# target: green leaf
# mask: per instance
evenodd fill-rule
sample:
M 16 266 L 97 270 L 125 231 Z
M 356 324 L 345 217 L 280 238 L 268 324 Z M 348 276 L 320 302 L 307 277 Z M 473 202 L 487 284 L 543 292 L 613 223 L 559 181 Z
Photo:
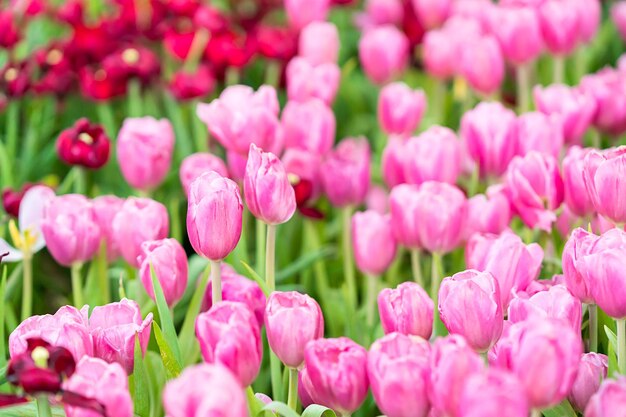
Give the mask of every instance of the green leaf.
M 173 322 L 172 316 L 165 299 L 161 285 L 156 276 L 153 265 L 150 265 L 150 269 L 154 292 L 161 325 L 163 329 L 164 339 L 170 348 L 177 363 L 180 369 L 182 363 L 182 359 L 175 328 Z
M 304 410 L 301 417 L 336 417 L 335 412 L 329 408 L 316 404 L 312 404 Z
M 163 364 L 165 368 L 168 379 L 172 379 L 177 377 L 181 371 L 181 366 L 177 361 L 171 348 L 167 342 L 158 324 L 153 323 L 154 334 L 159 348 Z
M 0 141 L 0 178 L 2 178 L 2 182 L 0 184 L 3 188 L 13 186 L 13 176 L 12 165 L 8 156 L 6 148 L 3 142 L 4 141 Z
M 280 271 L 276 276 L 276 281 L 279 282 L 283 281 L 306 269 L 317 261 L 329 257 L 335 253 L 336 248 L 332 247 L 325 247 L 301 257 Z
M 150 412 L 150 404 L 149 387 L 145 369 L 141 347 L 138 333 L 135 337 L 134 358 L 134 366 L 132 378 L 133 380 L 134 406 L 135 412 L 142 417 L 148 417 Z
M 5 335 L 5 304 L 4 302 L 0 302 L 0 369 L 7 363 L 6 361 L 7 357 L 6 356 Z M 4 300 L 4 296 L 6 291 L 7 271 L 6 264 L 3 269 L 2 278 L 0 285 L 0 300 Z
M 151 398 L 158 400 L 152 401 L 151 404 L 152 405 L 150 415 L 152 417 L 163 416 L 162 405 L 160 400 L 162 392 L 167 380 L 166 375 L 166 371 L 163 364 L 161 356 L 156 351 L 147 351 L 144 359 L 144 363 L 150 384 Z
M 10 407 L 2 408 L 0 414 L 3 417 L 32 417 L 38 415 L 36 403 L 34 402 L 27 403 Z M 52 417 L 65 417 L 65 413 L 62 407 L 51 406 L 51 413 Z
M 251 416 L 256 416 L 260 413 L 263 406 L 263 403 L 256 397 L 254 392 L 251 386 L 248 386 L 246 390 L 246 394 L 248 405 L 249 410 Z
M 264 406 L 261 410 L 256 416 L 263 416 L 266 411 L 277 413 L 279 415 L 285 417 L 301 417 L 286 404 L 278 401 L 274 401 Z
M 260 277 L 258 273 L 249 265 L 245 262 L 244 261 L 240 261 L 243 266 L 246 270 L 250 276 L 250 278 L 257 282 L 262 290 L 266 296 L 270 296 L 270 292 L 264 279 Z
M 577 414 L 571 405 L 568 400 L 565 400 L 556 406 L 546 410 L 543 410 L 542 413 L 544 417 L 577 417 Z
M 608 369 L 607 373 L 608 377 L 612 377 L 616 373 L 618 369 L 617 352 L 617 336 L 613 333 L 611 329 L 605 325 L 604 328 L 606 334 L 609 341 L 608 352 Z
M 182 354 L 186 360 L 185 364 L 189 364 L 188 360 L 193 360 L 193 356 L 192 354 L 195 341 L 195 321 L 200 311 L 202 303 L 208 284 L 210 272 L 210 263 L 205 269 L 196 288 L 187 310 L 183 324 L 179 336 L 179 342 Z

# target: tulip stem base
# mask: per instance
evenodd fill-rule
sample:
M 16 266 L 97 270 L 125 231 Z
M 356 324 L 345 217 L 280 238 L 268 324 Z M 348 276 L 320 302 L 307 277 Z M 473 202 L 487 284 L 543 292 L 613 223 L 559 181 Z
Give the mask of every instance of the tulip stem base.
M 379 276 L 371 275 L 366 275 L 367 283 L 367 303 L 366 308 L 367 310 L 366 315 L 367 325 L 370 332 L 373 332 L 374 328 L 377 308 L 378 282 L 380 278 Z M 371 339 L 373 340 L 373 336 Z
M 289 368 L 289 380 L 288 399 L 287 404 L 292 410 L 296 411 L 298 400 L 298 370 L 295 368 Z
M 352 252 L 351 231 L 351 225 L 352 207 L 348 206 L 342 209 L 342 241 L 343 271 L 346 282 L 346 286 L 348 309 L 353 312 L 356 311 L 357 305 L 357 296 L 356 279 Z
M 542 416 L 542 412 L 540 410 L 534 409 L 531 412 L 531 417 L 540 417 Z
M 553 56 L 553 83 L 560 84 L 564 83 L 565 73 L 565 57 L 558 55 Z
M 517 90 L 517 97 L 518 113 L 521 114 L 528 112 L 530 109 L 530 100 L 531 78 L 531 63 L 526 63 L 528 64 L 523 64 L 518 67 L 516 72 Z
M 617 328 L 617 350 L 618 368 L 618 372 L 622 375 L 626 375 L 626 319 L 620 319 L 616 320 Z
M 21 315 L 22 321 L 31 316 L 32 310 L 33 287 L 32 264 L 32 255 L 29 253 L 24 253 L 23 262 L 23 277 L 22 306 Z
M 265 268 L 265 259 L 266 241 L 265 224 L 261 219 L 256 219 L 256 260 L 256 271 L 263 271 Z
M 72 290 L 74 306 L 80 309 L 84 305 L 84 301 L 82 283 L 81 275 L 82 263 L 74 263 L 71 267 L 71 274 Z
M 439 316 L 438 299 L 439 288 L 443 274 L 443 268 L 442 261 L 443 255 L 439 253 L 432 253 L 431 283 L 431 297 L 434 303 L 434 319 L 433 334 L 434 336 L 441 335 L 444 333 L 442 324 Z
M 410 253 L 412 270 L 414 281 L 418 284 L 424 289 L 424 283 L 421 270 L 420 261 L 421 251 L 418 249 L 411 249 Z
M 47 395 L 41 395 L 36 398 L 37 407 L 37 413 L 38 417 L 51 417 L 52 415 L 50 406 Z
M 265 259 L 265 273 L 266 283 L 269 290 L 272 293 L 275 289 L 275 257 L 276 235 L 276 225 L 267 225 L 267 237 L 265 251 L 266 258 Z
M 589 352 L 597 352 L 598 346 L 598 325 L 597 306 L 594 304 L 589 304 L 588 308 L 589 314 Z
M 216 261 L 210 260 L 211 270 L 211 277 L 212 299 L 212 305 L 214 305 L 222 300 L 221 272 L 221 268 L 220 261 Z

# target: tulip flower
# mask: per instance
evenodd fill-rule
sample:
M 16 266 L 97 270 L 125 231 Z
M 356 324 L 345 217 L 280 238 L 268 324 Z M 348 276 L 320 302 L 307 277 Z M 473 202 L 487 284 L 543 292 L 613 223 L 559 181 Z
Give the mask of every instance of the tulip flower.
M 585 410 L 584 415 L 587 417 L 600 417 L 611 416 L 617 410 L 622 410 L 626 405 L 626 377 L 619 376 L 617 380 L 607 379 L 600 387 L 600 388 L 596 394 L 592 396 Z
M 610 68 L 606 68 L 596 73 L 584 76 L 581 80 L 580 87 L 583 92 L 591 96 L 596 105 L 596 109 L 593 120 L 593 124 L 600 132 L 607 133 L 614 136 L 619 135 L 626 131 L 626 89 L 622 81 L 622 76 L 619 71 Z
M 341 337 L 334 339 L 317 339 L 307 344 L 305 351 L 305 365 L 308 378 L 303 379 L 304 387 L 315 403 L 328 407 L 343 415 L 350 415 L 361 406 L 368 392 L 369 384 L 367 373 L 367 350 L 346 337 Z
M 359 58 L 362 66 L 365 73 L 371 81 L 377 84 L 383 84 L 401 75 L 406 69 L 409 59 L 409 42 L 406 36 L 394 26 L 390 25 L 384 25 L 372 29 L 364 33 L 359 42 Z
M 395 257 L 396 253 L 396 242 L 391 229 L 391 218 L 387 215 L 383 215 L 369 209 L 368 211 L 355 213 L 352 218 L 352 239 L 355 257 L 357 266 L 363 273 L 374 276 L 380 275 L 388 268 Z
M 622 39 L 626 39 L 626 5 L 622 2 L 617 2 L 611 6 L 610 15 L 611 13 L 611 18 L 620 35 Z
M 473 349 L 479 352 L 486 352 L 498 339 L 502 333 L 503 311 L 498 283 L 489 272 L 479 272 L 475 270 L 468 270 L 456 274 L 443 280 L 439 293 L 439 311 L 441 319 L 451 334 L 461 334 Z
M 468 211 L 465 232 L 465 237 L 470 238 L 474 233 L 499 234 L 505 230 L 510 224 L 512 216 L 510 203 L 503 187 L 499 186 L 492 186 L 488 188 L 486 195 L 482 194 L 477 194 L 468 200 Z
M 472 42 L 472 48 L 467 48 L 463 49 L 460 57 L 460 73 L 468 82 L 471 87 L 479 93 L 488 96 L 495 94 L 499 89 L 504 77 L 504 59 L 499 45 L 496 39 L 490 35 L 486 35 L 475 38 Z
M 582 43 L 588 44 L 592 41 L 598 30 L 602 16 L 602 6 L 600 0 L 594 0 L 586 1 L 578 0 L 573 3 L 577 7 L 578 13 L 578 35 Z
M 497 19 L 501 24 L 493 25 L 493 31 L 502 49 L 502 51 L 507 60 L 518 67 L 533 61 L 539 56 L 542 51 L 544 44 L 538 17 L 536 10 L 529 6 L 501 5 L 493 10 L 493 19 Z
M 290 61 L 286 69 L 287 93 L 289 101 L 308 101 L 309 99 L 316 98 L 321 100 L 326 104 L 330 106 L 334 100 L 338 89 L 341 75 L 340 69 L 336 63 L 327 62 L 318 64 L 314 64 L 302 57 L 296 57 Z
M 402 82 L 390 83 L 381 89 L 378 101 L 378 116 L 379 122 L 383 130 L 389 135 L 393 135 L 410 136 L 416 129 L 419 125 L 426 109 L 426 98 L 423 90 L 413 90 Z
M 322 156 L 332 149 L 335 138 L 335 131 L 336 123 L 333 111 L 322 101 L 314 98 L 303 102 L 288 102 L 283 111 L 281 122 L 283 139 L 286 148 L 292 148 L 303 149 Z
M 339 36 L 337 28 L 333 23 L 316 21 L 310 23 L 302 29 L 300 33 L 298 51 L 298 55 L 304 58 L 314 65 L 318 65 L 326 63 L 336 64 L 338 59 L 340 44 Z
M 592 397 L 599 389 L 604 379 L 606 379 L 608 370 L 608 358 L 606 355 L 590 352 L 582 355 L 580 361 L 577 376 L 568 396 L 570 403 L 579 411 L 584 412 Z
M 328 154 L 321 167 L 321 178 L 326 194 L 333 205 L 342 207 L 361 204 L 366 197 L 370 182 L 370 149 L 366 138 L 349 138 L 341 141 L 334 150 Z
M 355 20 L 356 26 L 363 31 L 369 30 L 378 26 L 389 24 L 392 25 L 399 25 L 402 23 L 404 16 L 404 6 L 400 0 L 367 0 L 364 5 L 364 12 L 356 15 Z
M 455 60 L 457 51 L 456 40 L 451 32 L 443 29 L 430 30 L 424 35 L 423 44 L 423 55 L 424 65 L 428 74 L 440 80 L 446 80 L 452 78 L 456 73 L 458 62 Z
M 127 118 L 121 128 L 117 140 L 117 157 L 123 176 L 130 185 L 140 190 L 148 191 L 157 187 L 162 183 L 170 168 L 175 138 L 172 126 L 167 119 L 157 120 L 151 117 Z
M 386 146 L 383 151 L 381 164 L 382 166 L 382 175 L 385 183 L 389 188 L 393 188 L 397 185 L 406 183 L 404 168 L 406 162 L 407 156 L 404 151 L 406 146 L 407 141 L 403 137 L 391 136 L 388 141 Z
M 424 28 L 431 29 L 438 27 L 446 20 L 451 11 L 453 2 L 450 0 L 435 1 L 431 0 L 412 0 L 412 4 L 419 21 Z
M 536 112 L 528 112 L 519 117 L 516 124 L 516 129 L 520 147 L 519 151 L 522 156 L 534 151 L 559 158 L 561 150 L 564 144 L 562 123 L 559 116 L 547 116 L 542 113 Z
M 195 153 L 185 158 L 182 162 L 180 168 L 180 180 L 186 195 L 189 195 L 192 181 L 204 173 L 214 171 L 224 177 L 228 177 L 228 171 L 223 160 L 213 154 L 207 153 Z
M 526 417 L 529 413 L 529 407 L 527 399 L 518 379 L 512 374 L 501 369 L 489 368 L 482 372 L 473 374 L 468 377 L 462 390 L 459 402 L 458 417 L 498 417 L 502 415 L 514 417 Z
M 253 314 L 247 306 L 237 302 L 224 301 L 215 304 L 209 311 L 199 314 L 196 320 L 196 333 L 205 362 L 221 364 L 232 372 L 242 386 L 248 386 L 253 382 L 259 372 L 262 356 L 262 349 L 259 326 Z
M 113 228 L 113 221 L 118 212 L 121 210 L 125 200 L 121 198 L 111 195 L 98 196 L 93 201 L 93 208 L 95 217 L 100 229 L 106 252 L 106 258 L 108 262 L 112 262 L 121 256 L 120 246 L 115 238 L 115 234 Z
M 427 181 L 436 181 L 455 184 L 461 171 L 461 144 L 453 131 L 445 127 L 433 126 L 416 137 L 409 139 L 406 143 L 404 150 L 408 156 L 404 162 L 404 175 L 406 182 L 419 185 Z
M 221 415 L 235 417 L 245 417 L 249 416 L 246 398 L 240 383 L 230 371 L 222 366 L 204 363 L 186 368 L 177 378 L 167 383 L 163 392 L 163 401 L 166 415 L 170 417 L 185 417 L 207 415 Z
M 168 306 L 172 307 L 181 299 L 187 286 L 188 270 L 187 257 L 183 248 L 177 240 L 173 239 L 161 239 L 163 240 L 146 241 L 141 246 L 142 252 L 137 259 L 140 264 L 139 273 L 140 279 L 150 298 L 156 301 L 155 293 L 152 281 L 152 268 L 163 292 Z
M 180 101 L 186 101 L 196 99 L 200 99 L 209 95 L 214 91 L 217 83 L 215 76 L 212 70 L 208 65 L 200 64 L 194 72 L 188 72 L 184 69 L 176 71 L 169 82 L 167 88 L 174 98 Z
M 585 217 L 593 213 L 594 209 L 593 203 L 588 195 L 584 180 L 584 160 L 589 151 L 588 149 L 584 149 L 577 146 L 572 146 L 568 151 L 562 163 L 562 168 L 564 184 L 565 202 L 568 208 L 575 214 L 580 217 Z
M 322 191 L 322 187 L 320 170 L 321 160 L 320 156 L 314 153 L 299 149 L 287 149 L 281 159 L 295 192 L 296 204 L 301 214 L 309 217 L 318 218 L 323 218 L 323 214 L 318 210 L 310 205 L 318 199 Z
M 430 371 L 429 360 L 430 346 L 426 340 L 398 333 L 392 333 L 374 342 L 369 351 L 367 363 L 368 378 L 370 382 L 374 398 L 380 410 L 388 417 L 426 417 L 430 408 L 427 389 L 430 378 Z
M 601 151 L 591 150 L 584 158 L 583 177 L 586 189 L 595 209 L 598 213 L 616 224 L 621 224 L 626 223 L 626 208 L 617 198 L 626 187 L 626 179 L 619 173 L 626 160 L 626 147 L 619 147 Z
M 70 165 L 76 165 L 93 169 L 97 169 L 105 165 L 109 158 L 110 146 L 110 141 L 103 129 L 100 125 L 90 123 L 86 118 L 81 118 L 71 127 L 61 132 L 57 140 L 56 146 L 59 157 L 62 161 Z
M 381 186 L 372 186 L 368 192 L 365 203 L 367 210 L 371 210 L 380 214 L 387 214 L 389 210 L 389 197 L 386 189 Z
M 299 30 L 305 27 L 312 22 L 325 20 L 330 6 L 330 0 L 316 0 L 312 2 L 305 2 L 301 0 L 285 0 L 285 9 L 289 25 L 296 30 Z
M 579 20 L 577 8 L 562 0 L 546 0 L 539 5 L 537 11 L 542 32 L 546 47 L 552 53 L 556 55 L 569 55 L 574 49 L 578 41 Z
M 386 335 L 395 332 L 410 335 L 415 335 L 427 340 L 431 337 L 433 324 L 434 303 L 421 286 L 415 283 L 406 282 L 399 285 L 394 289 L 385 288 L 378 294 L 378 305 L 381 324 Z

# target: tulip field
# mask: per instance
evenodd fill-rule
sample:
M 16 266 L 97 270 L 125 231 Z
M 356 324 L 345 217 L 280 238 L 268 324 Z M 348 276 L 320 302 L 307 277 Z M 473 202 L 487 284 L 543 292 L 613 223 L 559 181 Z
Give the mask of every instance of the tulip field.
M 3 0 L 0 9 L 0 417 L 626 417 L 626 0 Z

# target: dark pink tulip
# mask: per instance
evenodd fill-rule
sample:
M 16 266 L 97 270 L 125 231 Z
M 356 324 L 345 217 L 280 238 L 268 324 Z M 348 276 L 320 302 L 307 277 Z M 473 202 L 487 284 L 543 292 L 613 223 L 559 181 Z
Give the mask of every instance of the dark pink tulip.
M 470 269 L 443 279 L 439 292 L 439 303 L 438 307 L 441 319 L 450 333 L 462 335 L 473 349 L 479 352 L 485 352 L 497 341 L 501 334 L 504 319 L 500 293 L 498 283 L 490 272 L 481 272 Z
M 115 237 L 113 226 L 113 220 L 124 204 L 124 199 L 111 195 L 106 195 L 95 198 L 92 202 L 95 217 L 100 229 L 102 237 L 106 246 L 107 259 L 110 263 L 121 256 L 119 245 Z
M 139 271 L 140 279 L 150 298 L 156 301 L 154 289 L 152 282 L 151 267 L 154 268 L 155 277 L 157 278 L 163 291 L 167 303 L 170 307 L 175 305 L 182 297 L 187 286 L 188 274 L 188 270 L 187 257 L 184 249 L 178 241 L 174 239 L 160 239 L 162 240 L 146 241 L 141 246 L 142 252 L 137 259 L 140 264 Z
M 504 78 L 505 63 L 500 46 L 495 38 L 490 35 L 484 35 L 473 40 L 470 47 L 462 49 L 460 60 L 460 73 L 468 82 L 471 87 L 479 93 L 488 96 L 498 91 Z
M 250 148 L 244 181 L 244 193 L 247 205 L 251 213 L 257 218 L 271 225 L 286 223 L 294 214 L 296 207 L 296 203 L 294 190 L 288 178 L 286 170 L 279 158 L 269 152 L 264 152 L 252 143 Z
M 141 246 L 144 241 L 163 239 L 167 237 L 169 229 L 169 222 L 167 210 L 164 205 L 156 201 L 146 198 L 139 198 L 131 197 L 126 199 L 120 210 L 115 216 L 113 220 L 113 234 L 122 255 L 127 262 L 134 267 L 138 268 L 140 264 L 137 259 L 141 252 Z
M 572 2 L 568 0 L 544 0 L 539 6 L 537 10 L 543 36 L 547 49 L 552 53 L 558 55 L 569 55 L 575 48 L 579 40 L 579 14 L 577 8 L 571 4 Z
M 471 375 L 483 372 L 484 363 L 480 356 L 468 345 L 464 338 L 458 335 L 453 335 L 436 339 L 431 352 L 431 378 L 429 388 L 429 397 L 436 415 L 447 416 L 456 416 L 461 404 L 461 397 L 467 380 Z
M 121 171 L 125 179 L 132 187 L 142 190 L 150 190 L 156 188 L 162 183 L 170 168 L 175 140 L 173 128 L 170 122 L 166 119 L 157 120 L 151 117 L 144 117 L 140 118 L 126 118 L 117 137 L 117 156 Z
M 465 236 L 468 238 L 477 233 L 484 233 L 499 234 L 509 226 L 512 216 L 510 203 L 502 186 L 490 186 L 486 194 L 477 194 L 468 200 L 468 212 L 465 230 Z
M 511 203 L 522 220 L 529 228 L 535 228 L 546 231 L 550 231 L 556 219 L 555 211 L 559 208 L 564 198 L 564 187 L 557 160 L 552 156 L 542 154 L 535 151 L 532 151 L 523 157 L 519 156 L 513 159 L 509 166 L 506 177 L 506 185 Z
M 592 396 L 584 412 L 584 417 L 618 417 L 620 412 L 626 408 L 626 377 L 618 376 L 617 380 L 607 379 L 600 387 L 597 393 Z
M 580 217 L 584 217 L 588 216 L 594 212 L 594 206 L 588 194 L 584 181 L 584 159 L 589 151 L 588 147 L 584 149 L 577 146 L 571 146 L 562 162 L 562 167 L 564 184 L 565 202 L 570 211 Z
M 428 181 L 436 181 L 455 184 L 461 171 L 462 159 L 461 143 L 451 129 L 439 126 L 433 126 L 416 137 L 409 139 L 406 143 L 404 151 L 407 156 L 404 162 L 404 176 L 407 182 L 418 185 Z
M 417 214 L 421 203 L 419 191 L 419 187 L 415 185 L 401 184 L 393 188 L 390 194 L 390 208 L 392 229 L 395 237 L 399 244 L 412 249 L 417 249 L 421 248 L 420 227 L 420 223 L 418 220 Z
M 423 41 L 423 59 L 425 68 L 430 75 L 441 80 L 445 80 L 453 77 L 456 72 L 458 63 L 456 39 L 452 33 L 443 29 L 439 29 L 428 31 L 425 35 Z
M 417 337 L 409 336 L 399 333 L 391 333 L 376 341 L 371 347 L 368 353 L 367 369 L 373 395 L 380 410 L 388 417 L 426 417 L 430 408 L 427 389 L 430 378 L 430 369 L 429 362 L 430 346 L 427 341 Z
M 562 123 L 560 116 L 550 116 L 537 112 L 529 112 L 521 115 L 517 120 L 516 125 L 516 130 L 520 147 L 519 151 L 521 155 L 525 155 L 532 151 L 536 151 L 548 155 L 559 158 L 564 142 Z
M 468 241 L 465 254 L 466 266 L 473 269 L 490 272 L 498 282 L 501 296 L 503 309 L 507 309 L 514 292 L 523 290 L 534 280 L 538 277 L 543 259 L 543 249 L 536 243 L 525 245 L 519 236 L 511 232 L 504 231 L 500 236 L 492 235 L 475 235 Z
M 623 82 L 623 75 L 618 71 L 611 68 L 605 68 L 594 74 L 584 76 L 581 80 L 580 85 L 581 89 L 592 97 L 595 102 L 597 111 L 594 114 L 593 125 L 602 132 L 607 133 L 614 136 L 619 135 L 626 131 L 626 87 Z
M 557 116 L 561 119 L 564 139 L 567 144 L 582 144 L 583 137 L 590 125 L 594 116 L 596 109 L 596 103 L 592 96 L 582 91 L 578 88 L 574 88 L 561 84 L 553 84 L 547 87 L 535 86 L 533 90 L 533 95 L 537 110 L 545 114 Z
M 387 191 L 384 187 L 380 186 L 372 186 L 369 191 L 365 203 L 367 210 L 371 210 L 376 212 L 380 214 L 387 214 L 389 211 L 389 196 Z
M 389 135 L 396 134 L 394 135 L 410 136 L 416 129 L 419 125 L 426 110 L 426 98 L 423 90 L 414 90 L 402 82 L 396 82 L 387 85 L 381 89 L 378 100 L 378 119 L 383 131 Z
M 406 179 L 404 173 L 404 165 L 407 158 L 405 153 L 406 141 L 403 137 L 394 136 L 390 136 L 382 155 L 382 175 L 387 187 L 392 188 L 397 185 L 405 183 Z
M 389 24 L 394 25 L 401 25 L 404 15 L 404 8 L 402 0 L 366 0 L 364 8 L 366 12 L 362 15 L 357 17 L 358 21 L 363 27 L 364 31 L 377 26 Z
M 622 39 L 626 39 L 626 4 L 622 2 L 618 2 L 613 4 L 611 8 L 611 16 L 612 20 L 620 35 Z
M 589 43 L 592 41 L 596 34 L 600 25 L 602 17 L 602 5 L 600 0 L 575 0 L 573 3 L 578 12 L 578 34 L 582 43 Z
M 298 395 L 301 403 L 304 408 L 308 407 L 309 405 L 314 404 L 314 402 L 309 393 L 309 387 L 311 387 L 311 383 L 308 375 L 306 367 L 303 367 L 298 374 Z
M 341 75 L 340 69 L 336 63 L 327 62 L 319 64 L 314 64 L 302 57 L 296 57 L 289 62 L 286 69 L 287 91 L 289 100 L 294 101 L 306 101 L 313 98 L 318 98 L 328 105 L 331 105 L 335 98 L 339 86 Z
M 514 112 L 506 108 L 498 102 L 482 102 L 473 109 L 465 113 L 462 117 L 460 135 L 465 142 L 469 153 L 473 160 L 478 164 L 481 176 L 499 176 L 505 172 L 510 162 L 518 152 L 518 139 L 516 135 L 516 117 Z
M 230 175 L 229 177 L 238 183 L 242 182 L 245 175 L 245 170 L 247 162 L 247 154 L 244 155 L 237 152 L 233 151 L 226 150 L 226 159 L 228 170 Z
M 281 122 L 283 139 L 286 148 L 294 148 L 306 150 L 319 155 L 323 155 L 332 149 L 335 138 L 336 121 L 333 111 L 321 100 L 315 98 L 301 102 L 289 101 L 283 110 Z
M 541 54 L 544 44 L 538 17 L 536 10 L 530 7 L 516 6 L 501 6 L 493 8 L 491 18 L 498 22 L 492 25 L 493 32 L 499 43 L 506 60 L 515 65 L 522 65 L 533 61 Z
M 608 367 L 608 359 L 607 355 L 590 352 L 582 355 L 579 365 L 577 376 L 568 396 L 570 403 L 578 410 L 582 412 L 584 411 L 591 397 L 597 392 L 601 385 L 603 380 L 607 377 Z
M 427 340 L 431 337 L 433 322 L 434 304 L 427 293 L 418 284 L 410 282 L 406 282 L 401 284 L 395 289 L 384 288 L 379 294 L 378 299 L 378 305 L 381 323 L 383 329 L 386 334 L 397 332 L 404 334 L 418 336 Z
M 221 260 L 234 250 L 241 236 L 243 207 L 238 185 L 231 180 L 221 177 L 216 171 L 203 174 L 192 182 L 189 197 L 187 217 L 187 230 L 191 244 L 196 252 L 209 259 L 215 261 Z
M 300 30 L 312 22 L 325 20 L 330 7 L 330 0 L 316 0 L 312 1 L 304 0 L 285 0 L 284 4 L 288 22 L 291 27 L 297 30 Z
M 221 158 L 209 153 L 196 153 L 186 157 L 181 164 L 179 173 L 180 177 L 180 180 L 186 195 L 188 195 L 193 181 L 202 174 L 206 172 L 214 171 L 224 177 L 228 177 L 228 171 L 224 162 Z
M 255 92 L 252 88 L 242 85 L 236 85 L 225 88 L 219 97 L 208 104 L 203 103 L 199 104 L 196 111 L 197 115 L 207 126 L 212 135 L 228 150 L 246 155 L 252 143 L 264 149 L 279 151 L 281 147 L 276 142 L 276 133 L 279 125 L 278 121 L 279 105 L 275 88 L 263 85 Z
M 48 201 L 44 207 L 41 228 L 48 250 L 57 262 L 65 266 L 69 266 L 75 263 L 82 263 L 91 259 L 98 251 L 102 235 L 94 211 L 92 202 L 82 195 L 76 194 L 67 194 L 69 195 L 58 196 Z
M 511 417 L 526 417 L 529 412 L 529 406 L 524 392 L 517 377 L 510 373 L 500 369 L 489 368 L 482 372 L 473 374 L 467 378 L 459 400 L 459 407 L 456 416 L 461 417 L 499 417 L 505 415 Z
M 372 210 L 367 211 L 355 213 L 352 218 L 352 237 L 353 249 L 357 267 L 365 274 L 376 275 L 380 275 L 386 271 L 395 258 L 396 254 L 397 244 L 392 232 L 390 215 L 382 214 Z
M 268 342 L 272 350 L 287 367 L 298 368 L 303 364 L 305 348 L 308 342 L 323 337 L 324 329 L 324 320 L 321 309 L 317 302 L 307 295 L 296 292 L 282 292 L 276 291 L 269 296 L 265 311 L 265 323 L 267 331 Z
M 198 339 L 204 361 L 208 363 L 221 364 L 230 370 L 236 377 L 242 386 L 248 386 L 253 382 L 259 371 L 262 358 L 262 349 L 259 326 L 252 312 L 246 305 L 237 302 L 223 301 L 212 306 L 209 311 L 199 314 L 196 320 L 196 335 Z
M 129 375 L 133 372 L 134 360 L 135 339 L 138 334 L 141 351 L 145 354 L 149 342 L 153 313 L 148 314 L 143 320 L 138 304 L 134 301 L 125 298 L 118 302 L 94 307 L 89 321 L 89 325 L 94 345 L 94 356 L 111 363 L 116 362 L 120 364 Z
M 307 390 L 313 400 L 317 403 L 328 407 L 342 414 L 351 414 L 361 406 L 368 392 L 369 384 L 367 373 L 367 353 L 366 349 L 346 337 L 342 337 L 334 339 L 319 339 L 309 342 L 305 350 L 305 362 L 309 384 L 305 384 Z
M 452 0 L 412 0 L 412 4 L 419 21 L 424 28 L 428 29 L 432 29 L 442 25 L 451 13 L 453 2 Z
M 626 223 L 626 204 L 622 203 L 620 197 L 626 190 L 626 178 L 622 173 L 626 168 L 626 147 L 619 147 L 600 151 L 592 150 L 588 152 L 584 159 L 583 176 L 584 181 L 587 192 L 597 212 L 611 221 L 616 224 Z
M 540 319 L 519 322 L 511 326 L 496 345 L 490 355 L 489 361 L 492 366 L 508 369 L 519 378 L 528 398 L 531 407 L 537 409 L 549 408 L 561 402 L 568 394 L 573 384 L 577 374 L 580 357 L 583 351 L 581 338 L 571 327 L 558 320 L 550 319 Z
M 562 257 L 562 264 L 565 284 L 570 292 L 584 303 L 588 304 L 593 303 L 591 292 L 590 283 L 586 281 L 586 276 L 580 273 L 577 263 L 579 259 L 589 254 L 592 246 L 599 237 L 581 228 L 576 228 L 571 234 L 564 247 Z
M 163 403 L 167 417 L 191 417 L 212 416 L 249 417 L 247 402 L 243 388 L 233 374 L 223 366 L 203 363 L 186 368 L 177 378 L 167 383 L 163 392 Z
M 318 65 L 326 63 L 336 64 L 338 59 L 340 46 L 339 36 L 337 28 L 333 23 L 316 21 L 309 24 L 301 31 L 299 39 L 298 55 L 305 58 L 314 65 Z
M 370 184 L 370 148 L 366 139 L 362 137 L 343 139 L 326 157 L 321 166 L 321 177 L 324 189 L 330 201 L 334 206 L 341 207 L 360 204 L 365 200 Z
M 394 26 L 390 25 L 384 25 L 372 29 L 364 33 L 359 42 L 359 58 L 362 66 L 365 73 L 371 81 L 377 84 L 384 84 L 396 78 L 404 73 L 408 64 L 409 58 L 409 41 L 405 34 Z

